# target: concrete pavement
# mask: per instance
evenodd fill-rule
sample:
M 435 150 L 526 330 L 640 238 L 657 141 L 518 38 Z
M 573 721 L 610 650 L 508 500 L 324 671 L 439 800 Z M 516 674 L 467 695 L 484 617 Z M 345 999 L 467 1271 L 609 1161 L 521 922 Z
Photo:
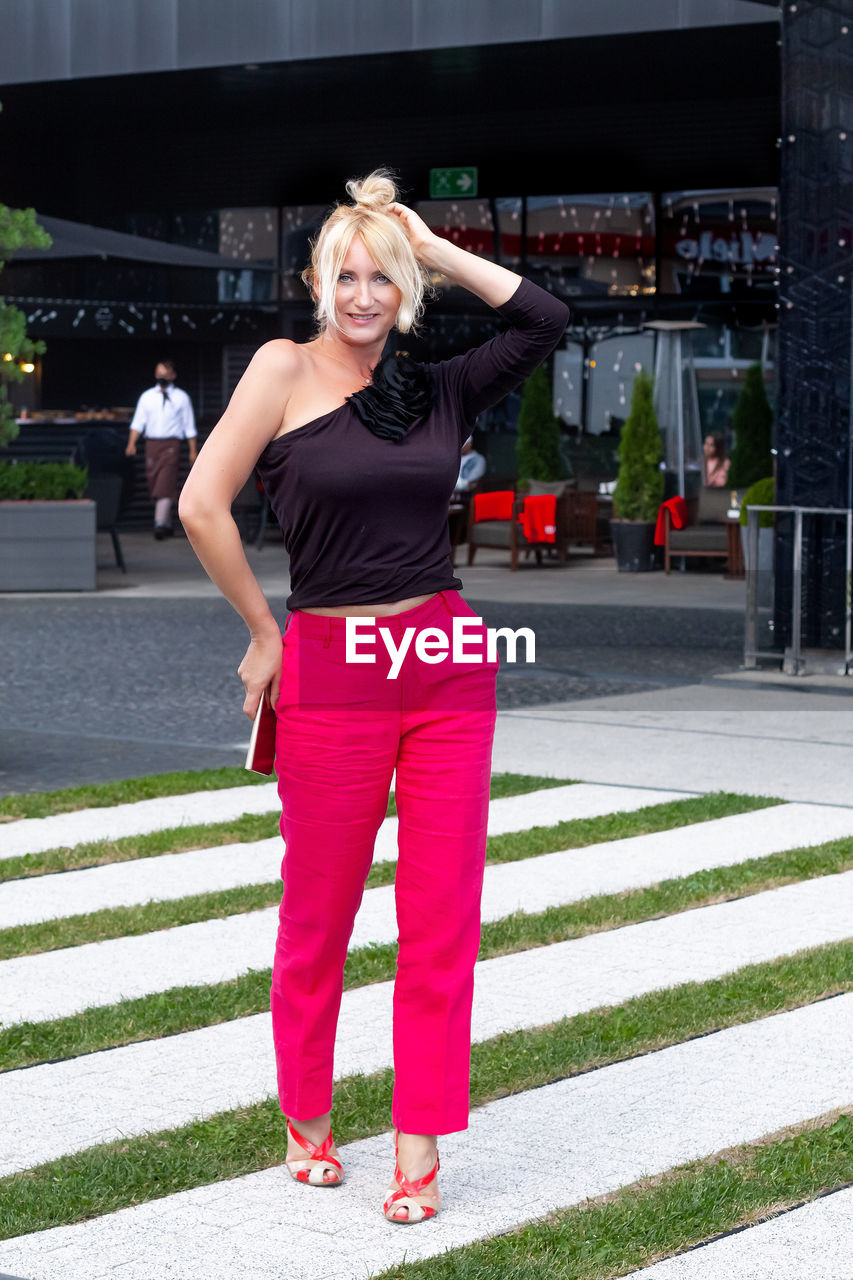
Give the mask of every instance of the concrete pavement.
M 619 574 L 610 560 L 573 555 L 568 564 L 524 562 L 514 574 L 502 553 L 488 550 L 470 567 L 458 566 L 466 597 L 492 626 L 532 626 L 538 642 L 535 666 L 504 665 L 499 678 L 495 767 L 619 784 L 704 790 L 718 787 L 835 804 L 851 803 L 849 768 L 853 746 L 853 679 L 741 670 L 744 584 L 703 569 L 683 573 Z M 98 592 L 4 596 L 5 671 L 0 676 L 5 731 L 0 742 L 0 793 L 47 790 L 77 783 L 242 762 L 248 731 L 236 669 L 247 643 L 244 624 L 206 577 L 185 538 L 158 543 L 144 533 L 122 535 L 129 574 L 112 567 L 109 540 L 101 540 Z M 281 622 L 288 585 L 282 544 L 270 542 L 262 551 L 247 547 L 248 559 Z
M 466 597 L 507 602 L 601 604 L 742 610 L 745 596 L 744 580 L 726 580 L 720 572 L 692 569 L 688 573 L 619 574 L 610 557 L 595 558 L 581 549 L 575 549 L 565 567 L 550 559 L 537 568 L 534 557 L 521 558 L 517 571 L 510 572 L 508 553 L 488 548 L 479 549 L 473 566 L 466 565 L 467 552 L 464 545 L 458 550 L 456 572 L 462 578 Z M 187 539 L 181 535 L 160 543 L 147 533 L 131 532 L 120 535 L 128 573 L 122 574 L 115 563 L 109 535 L 97 535 L 97 592 L 43 593 L 39 598 L 57 599 L 125 595 L 137 598 L 219 599 L 219 593 L 203 571 Z M 280 539 L 271 534 L 260 551 L 253 544 L 244 544 L 247 560 L 266 595 L 272 600 L 284 599 L 288 592 L 287 557 Z M 3 599 L 34 599 L 39 593 L 12 593 Z

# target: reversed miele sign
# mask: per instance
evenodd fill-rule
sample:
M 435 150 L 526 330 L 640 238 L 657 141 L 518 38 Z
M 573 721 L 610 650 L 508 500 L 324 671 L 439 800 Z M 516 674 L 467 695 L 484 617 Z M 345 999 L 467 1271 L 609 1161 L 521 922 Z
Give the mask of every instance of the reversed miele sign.
M 748 188 L 737 190 L 711 190 L 664 193 L 661 202 L 661 221 L 659 230 L 662 268 L 661 291 L 686 292 L 701 279 L 707 284 L 712 276 L 720 277 L 722 289 L 727 288 L 726 281 L 740 276 L 746 281 L 770 279 L 777 260 L 777 217 L 778 193 L 775 188 Z
M 704 231 L 696 238 L 686 237 L 675 242 L 672 247 L 677 256 L 687 260 L 710 260 L 720 262 L 741 264 L 772 263 L 777 249 L 776 235 L 768 232 L 754 234 L 750 231 L 744 230 L 732 236 L 716 235 L 710 231 Z

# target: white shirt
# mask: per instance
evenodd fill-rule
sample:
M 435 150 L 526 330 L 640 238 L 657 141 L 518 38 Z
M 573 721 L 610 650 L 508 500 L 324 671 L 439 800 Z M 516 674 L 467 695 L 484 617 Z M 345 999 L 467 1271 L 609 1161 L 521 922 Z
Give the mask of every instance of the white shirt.
M 455 487 L 457 491 L 467 489 L 484 475 L 486 470 L 486 462 L 484 456 L 473 450 L 469 453 L 462 456 L 459 474 Z
M 141 394 L 129 429 L 153 439 L 193 437 L 197 435 L 191 399 L 187 393 L 173 385 L 166 389 L 166 400 L 160 387 L 155 385 Z

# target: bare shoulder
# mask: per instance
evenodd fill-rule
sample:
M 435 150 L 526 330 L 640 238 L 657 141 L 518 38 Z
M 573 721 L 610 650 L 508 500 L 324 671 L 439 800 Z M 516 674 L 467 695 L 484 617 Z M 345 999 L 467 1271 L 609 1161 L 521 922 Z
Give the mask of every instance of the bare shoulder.
M 230 408 L 235 408 L 243 404 L 251 404 L 252 412 L 256 412 L 258 400 L 276 405 L 280 413 L 289 398 L 292 388 L 299 380 L 303 365 L 300 345 L 282 337 L 266 342 L 257 349 L 243 373 L 232 396 Z
M 280 429 L 283 416 L 293 388 L 299 382 L 302 363 L 299 345 L 287 339 L 274 339 L 263 344 L 257 349 L 234 389 L 225 411 L 213 433 L 237 437 L 258 454 Z
M 291 376 L 300 370 L 305 359 L 302 345 L 285 338 L 277 338 L 262 344 L 257 350 L 252 358 L 251 365 L 268 373 L 280 373 Z

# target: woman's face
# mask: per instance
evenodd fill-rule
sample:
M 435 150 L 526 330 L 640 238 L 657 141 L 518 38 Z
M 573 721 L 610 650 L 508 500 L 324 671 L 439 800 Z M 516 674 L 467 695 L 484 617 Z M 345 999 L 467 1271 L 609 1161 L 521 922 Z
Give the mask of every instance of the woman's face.
M 361 237 L 355 235 L 338 276 L 335 295 L 335 313 L 341 336 L 347 341 L 367 345 L 383 340 L 394 324 L 402 298 L 401 290 L 389 280 L 373 261 Z
M 716 446 L 715 441 L 712 435 L 708 435 L 704 441 L 704 455 L 706 459 L 713 458 L 716 453 Z

